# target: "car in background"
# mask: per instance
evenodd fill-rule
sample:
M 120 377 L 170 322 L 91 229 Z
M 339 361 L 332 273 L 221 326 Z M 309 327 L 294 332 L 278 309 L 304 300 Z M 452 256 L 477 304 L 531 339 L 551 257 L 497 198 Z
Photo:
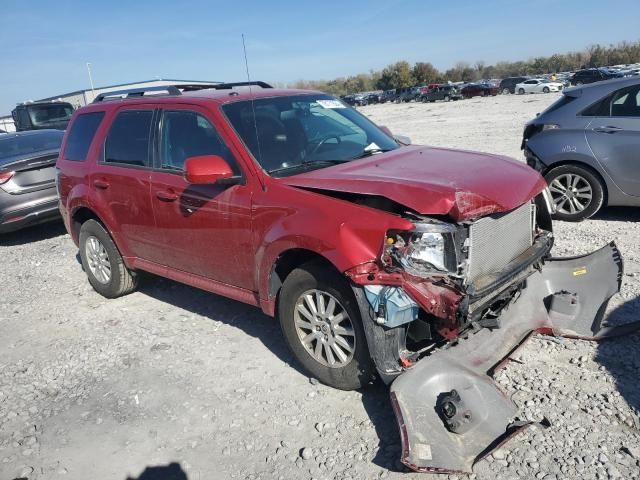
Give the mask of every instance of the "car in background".
M 640 171 L 639 167 L 640 137 L 640 78 L 631 77 L 564 90 L 562 97 L 529 123 L 524 130 L 522 146 L 528 164 L 542 174 L 548 182 L 556 210 L 555 217 L 562 220 L 577 221 L 591 217 L 605 205 L 626 206 L 640 206 Z
M 49 102 L 27 102 L 19 104 L 16 107 L 11 113 L 16 127 L 16 131 L 22 131 L 44 129 L 55 129 L 64 130 L 73 114 L 74 108 L 69 102 L 51 101 Z
M 404 87 L 402 88 L 396 89 L 396 103 L 403 103 L 410 102 L 415 100 L 419 97 L 420 93 L 420 87 Z
M 604 80 L 619 78 L 624 77 L 620 73 L 611 71 L 604 68 L 590 68 L 577 71 L 570 79 L 571 85 L 578 86 L 585 84 L 588 84 Z
M 379 103 L 395 102 L 397 96 L 395 88 L 390 90 L 387 90 L 381 93 L 379 97 Z
M 62 130 L 39 130 L 23 132 L 5 133 L 0 136 L 0 233 L 7 233 L 28 226 L 56 219 L 59 215 L 55 178 L 55 165 L 64 134 Z
M 462 99 L 462 95 L 455 86 L 451 85 L 441 85 L 420 96 L 420 101 L 425 102 L 434 102 L 440 100 L 446 101 L 457 100 Z
M 562 82 L 554 81 L 542 78 L 537 78 L 535 79 L 528 79 L 516 85 L 515 89 L 518 94 L 541 93 L 560 92 L 564 86 Z
M 460 92 L 463 98 L 470 98 L 478 96 L 495 96 L 499 93 L 499 88 L 494 85 L 486 83 L 472 83 L 474 84 L 469 84 L 462 88 Z
M 500 92 L 503 94 L 513 94 L 516 92 L 515 87 L 518 84 L 523 82 L 529 78 L 527 77 L 520 76 L 518 77 L 511 77 L 505 78 L 501 80 L 498 87 Z

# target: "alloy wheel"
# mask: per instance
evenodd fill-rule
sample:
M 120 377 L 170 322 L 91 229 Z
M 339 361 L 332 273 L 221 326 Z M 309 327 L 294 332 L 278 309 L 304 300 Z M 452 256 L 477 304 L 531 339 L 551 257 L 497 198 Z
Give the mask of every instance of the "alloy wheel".
M 356 346 L 356 337 L 352 322 L 346 310 L 335 297 L 325 291 L 314 289 L 302 292 L 296 303 L 294 311 L 294 319 L 297 336 L 302 345 L 310 356 L 318 362 L 331 368 L 341 368 L 347 365 L 353 358 Z
M 85 245 L 85 250 L 88 267 L 91 273 L 97 281 L 103 284 L 107 284 L 111 279 L 111 266 L 108 254 L 104 246 L 96 236 L 91 236 L 87 238 Z
M 572 215 L 584 211 L 590 204 L 593 197 L 593 190 L 591 184 L 583 177 L 575 173 L 561 174 L 553 180 L 549 186 L 556 209 L 560 213 Z

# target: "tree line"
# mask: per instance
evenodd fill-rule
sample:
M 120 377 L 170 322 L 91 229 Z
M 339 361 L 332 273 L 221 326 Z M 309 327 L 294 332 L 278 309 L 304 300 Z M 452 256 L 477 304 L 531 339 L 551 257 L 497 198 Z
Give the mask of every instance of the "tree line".
M 470 82 L 482 79 L 501 78 L 512 76 L 545 74 L 578 70 L 578 69 L 640 62 L 640 42 L 623 42 L 614 45 L 604 46 L 597 44 L 583 50 L 543 57 L 535 57 L 525 61 L 508 62 L 504 61 L 489 66 L 480 60 L 472 64 L 467 62 L 459 62 L 445 71 L 440 71 L 429 62 L 417 62 L 413 65 L 406 61 L 399 61 L 388 66 L 381 70 L 328 80 L 302 80 L 286 85 L 291 88 L 297 88 L 319 90 L 335 95 L 341 95 L 359 92 L 391 89 L 447 82 Z

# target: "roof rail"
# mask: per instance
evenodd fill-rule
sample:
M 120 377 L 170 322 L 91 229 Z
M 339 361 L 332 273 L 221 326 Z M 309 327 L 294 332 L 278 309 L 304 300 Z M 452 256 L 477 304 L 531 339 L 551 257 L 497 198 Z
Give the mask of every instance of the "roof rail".
M 107 100 L 114 100 L 120 98 L 141 97 L 148 92 L 160 92 L 165 91 L 169 95 L 181 95 L 181 91 L 174 85 L 143 87 L 139 88 L 105 92 L 97 95 L 93 102 L 94 103 L 98 103 Z
M 208 88 L 221 89 L 231 89 L 235 87 L 252 86 L 258 86 L 262 88 L 274 88 L 269 84 L 262 81 L 247 81 L 249 82 L 244 82 L 224 83 L 216 84 Z

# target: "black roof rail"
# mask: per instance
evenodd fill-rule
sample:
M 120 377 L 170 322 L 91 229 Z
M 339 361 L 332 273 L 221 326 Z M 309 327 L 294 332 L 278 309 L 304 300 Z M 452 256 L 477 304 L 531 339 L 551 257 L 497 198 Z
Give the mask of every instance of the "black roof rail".
M 231 89 L 235 87 L 254 86 L 258 86 L 265 89 L 270 88 L 274 88 L 269 84 L 262 81 L 251 81 L 247 82 L 243 82 L 225 83 L 216 84 L 208 88 L 221 89 Z
M 181 95 L 181 91 L 174 85 L 168 85 L 162 86 L 145 87 L 130 89 L 106 92 L 97 95 L 93 102 L 93 103 L 97 103 L 116 98 L 109 98 L 112 97 L 126 98 L 135 97 L 141 97 L 148 92 L 157 92 L 166 91 L 168 95 Z

